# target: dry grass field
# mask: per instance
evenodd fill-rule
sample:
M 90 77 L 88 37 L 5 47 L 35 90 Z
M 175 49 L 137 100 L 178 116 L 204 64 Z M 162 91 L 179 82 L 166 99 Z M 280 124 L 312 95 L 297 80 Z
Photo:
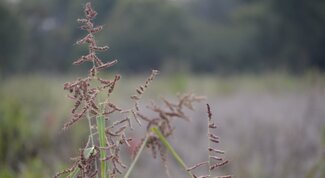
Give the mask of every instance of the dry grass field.
M 207 120 L 205 108 L 205 102 L 210 103 L 214 114 L 213 116 L 218 126 L 217 133 L 221 138 L 221 142 L 218 147 L 226 151 L 226 155 L 230 162 L 225 168 L 219 171 L 220 175 L 225 171 L 239 178 L 272 178 L 276 177 L 287 178 L 321 178 L 324 174 L 324 160 L 325 98 L 325 77 L 320 74 L 307 74 L 299 77 L 280 74 L 267 74 L 260 76 L 252 76 L 248 75 L 231 77 L 210 76 L 193 76 L 183 75 L 167 76 L 162 75 L 156 79 L 144 97 L 144 102 L 164 96 L 173 99 L 177 92 L 192 91 L 198 94 L 207 96 L 207 101 L 196 105 L 197 111 L 189 111 L 192 121 L 188 123 L 181 121 L 176 121 L 176 134 L 169 140 L 188 164 L 194 164 L 206 159 L 207 132 L 206 128 Z M 2 137 L 12 141 L 2 139 L 0 156 L 2 163 L 6 166 L 0 166 L 0 177 L 50 177 L 59 169 L 65 168 L 71 155 L 75 155 L 83 140 L 88 133 L 83 125 L 77 126 L 66 132 L 62 132 L 63 123 L 68 119 L 69 109 L 72 104 L 65 96 L 62 87 L 67 78 L 56 76 L 44 76 L 35 75 L 14 77 L 2 81 L 0 87 L 1 98 L 0 105 L 0 125 Z M 164 169 L 160 164 L 159 160 L 152 160 L 148 152 L 144 152 L 131 177 L 166 177 Z M 128 105 L 130 95 L 139 82 L 144 80 L 145 76 L 135 76 L 131 78 L 123 78 L 117 86 L 118 90 L 113 96 L 113 100 L 122 105 Z M 168 164 L 172 177 L 186 177 L 174 161 L 172 157 L 168 157 Z M 130 160 L 129 154 L 125 151 L 125 159 Z

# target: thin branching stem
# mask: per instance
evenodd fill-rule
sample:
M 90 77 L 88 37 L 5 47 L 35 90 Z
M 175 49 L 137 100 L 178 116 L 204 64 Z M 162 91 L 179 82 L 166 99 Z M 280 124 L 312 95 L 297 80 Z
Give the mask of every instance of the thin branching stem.
M 124 177 L 124 178 L 128 178 L 131 173 L 132 172 L 134 167 L 136 163 L 139 158 L 140 155 L 144 149 L 146 144 L 147 144 L 147 141 L 149 137 L 148 136 L 147 134 L 143 142 L 136 155 L 134 159 L 128 169 Z
M 211 148 L 211 143 L 209 139 L 211 133 L 210 126 L 210 122 L 211 124 L 210 119 L 212 118 L 208 117 L 207 125 L 208 131 L 207 135 L 208 141 L 207 139 L 208 143 L 208 148 Z M 210 156 L 211 158 L 211 152 L 209 151 L 207 151 L 208 155 L 208 174 L 209 172 L 208 178 L 211 177 L 211 171 L 210 167 L 211 165 L 211 161 Z
M 76 178 L 76 177 L 80 170 L 77 166 L 67 177 L 72 178 Z
M 94 135 L 93 132 L 91 120 L 91 118 L 89 114 L 89 111 L 87 111 L 87 117 L 90 133 L 89 135 L 91 143 L 91 147 L 94 147 L 95 145 L 93 135 Z M 96 165 L 99 163 L 95 162 L 95 169 L 98 170 L 98 166 Z M 96 178 L 98 178 L 98 174 L 97 173 Z

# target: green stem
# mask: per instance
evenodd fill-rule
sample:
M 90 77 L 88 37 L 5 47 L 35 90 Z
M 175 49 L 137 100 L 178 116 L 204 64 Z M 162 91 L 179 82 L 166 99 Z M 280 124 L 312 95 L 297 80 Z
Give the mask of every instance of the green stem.
M 98 131 L 99 143 L 100 147 L 105 147 L 106 145 L 105 125 L 105 118 L 101 115 L 97 117 L 97 127 Z M 109 175 L 107 174 L 106 173 L 108 166 L 106 161 L 100 161 L 101 168 L 100 170 L 101 174 L 101 178 L 105 178 L 107 177 L 109 178 Z M 101 151 L 100 149 L 100 159 L 105 159 L 106 157 L 106 150 L 102 149 Z
M 151 127 L 151 131 L 155 133 L 163 144 L 167 149 L 173 156 L 179 164 L 184 170 L 185 171 L 188 173 L 189 177 L 193 177 L 191 173 L 188 170 L 187 172 L 187 167 L 185 163 L 178 154 L 167 140 L 160 131 L 157 127 L 153 127 L 152 129 Z
M 124 177 L 124 178 L 128 178 L 134 167 L 140 155 L 144 149 L 145 146 L 149 137 L 148 136 L 147 134 L 141 146 L 136 155 L 134 159 L 129 167 L 129 168 Z

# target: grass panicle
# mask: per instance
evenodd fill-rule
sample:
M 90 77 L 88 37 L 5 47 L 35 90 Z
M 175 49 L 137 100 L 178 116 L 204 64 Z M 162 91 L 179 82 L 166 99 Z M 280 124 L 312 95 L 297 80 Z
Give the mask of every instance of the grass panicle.
M 156 158 L 158 154 L 166 171 L 167 176 L 171 177 L 166 161 L 167 150 L 173 156 L 183 170 L 186 171 L 189 177 L 198 177 L 191 173 L 196 168 L 205 165 L 209 165 L 209 176 L 200 176 L 201 178 L 210 177 L 212 169 L 222 166 L 228 162 L 216 162 L 224 160 L 213 154 L 222 152 L 210 146 L 210 143 L 219 143 L 219 138 L 210 131 L 216 127 L 211 118 L 211 112 L 208 104 L 208 133 L 209 143 L 208 150 L 209 154 L 208 161 L 200 163 L 189 169 L 183 160 L 167 140 L 173 133 L 176 128 L 172 125 L 177 120 L 189 121 L 191 120 L 186 114 L 186 110 L 194 110 L 194 104 L 203 100 L 203 97 L 188 93 L 178 95 L 177 101 L 172 102 L 165 98 L 161 98 L 162 105 L 152 102 L 145 107 L 139 107 L 142 96 L 159 73 L 157 70 L 152 70 L 149 76 L 142 85 L 139 85 L 135 90 L 135 94 L 129 97 L 133 103 L 129 108 L 122 108 L 112 102 L 111 97 L 121 77 L 118 73 L 111 79 L 106 79 L 99 76 L 99 72 L 114 66 L 118 61 L 115 59 L 108 62 L 105 62 L 97 56 L 97 52 L 104 52 L 110 48 L 107 46 L 97 46 L 95 35 L 103 29 L 103 26 L 95 26 L 93 21 L 98 14 L 92 7 L 91 2 L 87 2 L 84 7 L 84 17 L 77 20 L 81 25 L 80 29 L 88 32 L 85 36 L 76 42 L 76 45 L 88 45 L 88 53 L 75 60 L 73 64 L 78 66 L 89 61 L 92 65 L 87 76 L 64 84 L 64 90 L 69 92 L 68 97 L 75 103 L 71 111 L 71 119 L 65 123 L 63 129 L 66 130 L 87 118 L 89 129 L 89 135 L 87 144 L 81 148 L 77 157 L 73 159 L 73 163 L 71 167 L 56 174 L 54 177 L 58 177 L 65 176 L 69 177 L 106 178 L 114 178 L 124 176 L 124 178 L 128 178 L 131 174 L 142 152 L 147 148 L 152 152 L 153 158 Z M 145 134 L 141 144 L 136 146 L 132 145 L 132 135 L 134 131 L 133 122 L 137 122 L 139 129 L 145 129 Z M 125 164 L 121 158 L 121 149 L 131 149 L 135 150 L 133 161 L 129 164 Z M 156 114 L 151 117 L 147 116 L 148 111 Z M 103 94 L 106 98 L 100 98 Z
M 201 176 L 197 176 L 193 173 L 193 177 L 198 178 L 208 178 L 212 177 L 212 171 L 216 168 L 217 168 L 221 167 L 225 165 L 230 161 L 226 160 L 222 159 L 224 158 L 217 156 L 225 154 L 225 152 L 221 150 L 215 148 L 215 145 L 219 143 L 220 141 L 218 136 L 213 133 L 213 132 L 217 127 L 217 126 L 213 121 L 212 116 L 212 112 L 209 104 L 207 104 L 207 114 L 208 116 L 207 127 L 208 133 L 207 131 L 208 145 L 207 149 L 208 153 L 208 157 L 207 161 L 201 162 L 189 168 L 188 167 L 188 171 L 192 171 L 197 168 L 204 166 L 207 166 L 208 170 L 208 175 Z M 230 178 L 233 176 L 229 175 L 225 175 L 227 176 L 217 176 L 217 178 Z

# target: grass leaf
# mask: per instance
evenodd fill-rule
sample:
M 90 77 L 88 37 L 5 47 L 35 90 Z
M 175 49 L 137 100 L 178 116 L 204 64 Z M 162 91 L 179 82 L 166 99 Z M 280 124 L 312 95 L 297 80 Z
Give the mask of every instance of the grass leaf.
M 187 167 L 185 163 L 178 154 L 172 146 L 159 130 L 157 127 L 153 127 L 152 129 L 151 127 L 151 131 L 155 133 L 163 144 L 172 155 L 179 164 L 184 170 L 185 171 L 189 174 L 190 177 L 193 177 L 191 173 L 188 170 L 187 172 Z
M 134 159 L 129 167 L 129 168 L 124 177 L 124 178 L 128 178 L 134 167 L 139 157 L 142 152 L 143 151 L 148 139 L 148 135 L 147 134 L 141 146 L 136 155 Z

